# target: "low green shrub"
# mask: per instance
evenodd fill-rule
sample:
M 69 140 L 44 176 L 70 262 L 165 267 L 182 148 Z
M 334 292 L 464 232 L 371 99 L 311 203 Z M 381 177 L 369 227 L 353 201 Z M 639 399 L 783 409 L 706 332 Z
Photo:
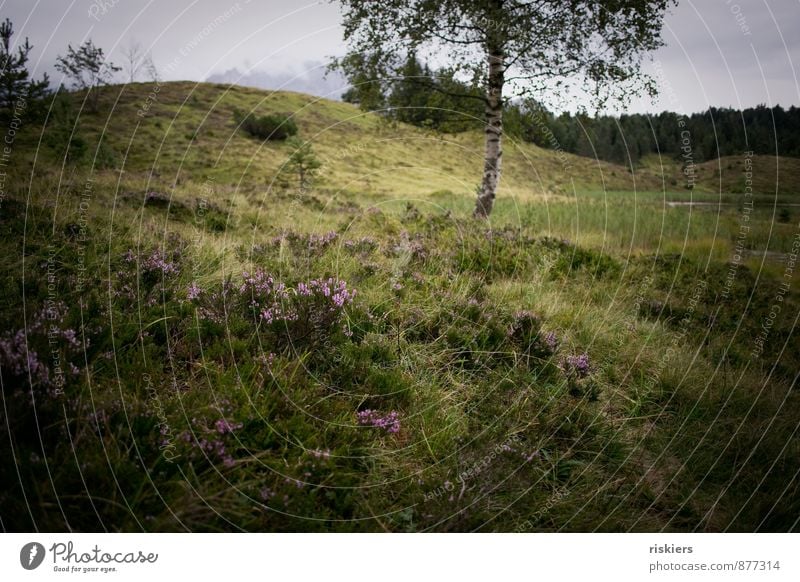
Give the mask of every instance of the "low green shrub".
M 262 116 L 258 116 L 252 113 L 245 113 L 240 110 L 234 110 L 234 121 L 249 135 L 264 140 L 284 140 L 297 134 L 298 130 L 296 123 L 291 116 L 284 114 L 271 114 Z

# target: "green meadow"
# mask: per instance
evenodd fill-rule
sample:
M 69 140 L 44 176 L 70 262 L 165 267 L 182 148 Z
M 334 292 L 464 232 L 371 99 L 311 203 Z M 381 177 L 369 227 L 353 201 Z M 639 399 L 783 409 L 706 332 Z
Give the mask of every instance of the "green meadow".
M 798 279 L 795 257 L 800 247 L 800 160 L 762 156 L 726 158 L 699 164 L 693 190 L 676 160 L 652 157 L 630 168 L 507 140 L 497 204 L 487 223 L 470 218 L 483 158 L 481 133 L 441 134 L 391 122 L 347 104 L 294 93 L 190 83 L 136 84 L 105 87 L 97 113 L 84 110 L 82 93 L 72 93 L 44 123 L 26 125 L 15 138 L 0 209 L 2 284 L 0 363 L 5 422 L 0 509 L 4 529 L 17 531 L 498 531 L 791 531 L 798 517 Z M 292 151 L 285 142 L 255 140 L 236 127 L 236 110 L 290 114 L 323 165 L 311 184 L 301 187 L 286 163 Z

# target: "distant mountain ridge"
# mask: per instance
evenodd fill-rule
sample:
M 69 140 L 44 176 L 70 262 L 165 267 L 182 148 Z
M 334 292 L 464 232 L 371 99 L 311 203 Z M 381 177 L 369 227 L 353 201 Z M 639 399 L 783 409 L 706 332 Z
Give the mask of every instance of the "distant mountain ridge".
M 307 61 L 300 72 L 288 71 L 276 73 L 256 70 L 243 72 L 236 68 L 232 68 L 220 73 L 211 74 L 206 80 L 210 83 L 222 83 L 262 89 L 293 91 L 339 101 L 343 93 L 348 87 L 346 79 L 338 71 L 328 72 L 325 64 L 320 61 Z

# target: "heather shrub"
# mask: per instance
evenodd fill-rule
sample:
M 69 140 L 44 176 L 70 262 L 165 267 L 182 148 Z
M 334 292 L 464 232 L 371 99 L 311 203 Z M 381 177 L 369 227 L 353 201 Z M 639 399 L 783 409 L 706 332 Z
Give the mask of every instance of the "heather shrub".
M 285 231 L 272 238 L 269 242 L 270 246 L 278 248 L 284 245 L 288 246 L 295 254 L 301 257 L 314 256 L 319 256 L 328 248 L 337 241 L 338 235 L 335 231 L 331 231 L 321 234 L 312 233 L 308 234 L 291 231 Z
M 508 331 L 509 339 L 524 356 L 541 359 L 550 357 L 557 350 L 558 340 L 552 332 L 546 334 L 542 330 L 541 319 L 536 315 L 528 311 L 521 311 L 516 313 Z
M 317 347 L 329 341 L 337 334 L 342 333 L 346 335 L 350 333 L 343 325 L 346 308 L 353 302 L 356 292 L 348 288 L 346 282 L 333 278 L 302 281 L 293 286 L 288 286 L 261 269 L 251 272 L 243 272 L 241 284 L 224 282 L 219 290 L 210 292 L 202 289 L 192 282 L 186 292 L 186 298 L 195 304 L 201 318 L 218 324 L 237 317 L 256 325 L 259 330 L 269 335 L 273 348 L 280 350 L 290 347 L 296 350 Z
M 590 362 L 588 353 L 584 353 L 578 354 L 571 354 L 567 355 L 561 359 L 560 366 L 566 376 L 567 384 L 570 394 L 576 397 L 585 397 L 591 400 L 596 400 L 599 394 L 599 387 L 592 377 L 593 368 Z
M 4 386 L 8 386 L 16 392 L 23 386 L 27 385 L 45 393 L 51 398 L 63 392 L 65 384 L 78 376 L 80 369 L 75 363 L 79 363 L 83 346 L 79 332 L 69 325 L 67 306 L 62 302 L 48 302 L 29 319 L 26 327 L 0 334 L 0 369 L 4 378 Z
M 182 253 L 184 249 L 180 246 L 175 246 L 170 249 L 162 249 L 140 250 L 128 249 L 117 263 L 117 267 L 112 280 L 113 296 L 125 303 L 137 301 L 149 307 L 167 301 L 172 298 L 172 283 L 181 272 Z

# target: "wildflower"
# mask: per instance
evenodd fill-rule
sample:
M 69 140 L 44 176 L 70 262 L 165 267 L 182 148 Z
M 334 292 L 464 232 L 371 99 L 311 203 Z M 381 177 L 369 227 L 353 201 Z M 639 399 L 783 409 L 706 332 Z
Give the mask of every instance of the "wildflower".
M 514 320 L 509 329 L 508 334 L 511 337 L 515 337 L 522 339 L 534 337 L 538 331 L 540 326 L 540 321 L 537 315 L 526 310 L 515 313 Z
M 149 272 L 154 272 L 159 271 L 165 275 L 170 275 L 178 273 L 178 268 L 176 264 L 167 260 L 161 251 L 155 250 L 147 257 L 142 261 L 141 265 L 143 270 Z
M 260 355 L 257 359 L 261 364 L 267 367 L 271 366 L 276 356 L 274 353 L 270 352 L 268 354 L 264 354 Z
M 525 462 L 530 462 L 535 458 L 539 457 L 540 453 L 539 450 L 534 450 L 534 451 L 529 454 L 528 454 L 524 451 L 520 451 L 521 456 L 524 458 Z
M 299 480 L 294 478 L 286 477 L 283 482 L 293 484 L 296 488 L 300 489 L 304 487 L 305 487 L 305 483 Z
M 369 253 L 376 249 L 379 246 L 377 241 L 374 238 L 367 236 L 354 240 L 346 240 L 343 245 L 346 250 L 354 252 Z
M 584 353 L 579 355 L 570 355 L 566 357 L 565 366 L 567 371 L 575 374 L 579 378 L 584 378 L 588 376 L 590 372 L 590 365 L 588 353 Z
M 394 411 L 389 412 L 386 416 L 380 416 L 380 412 L 370 409 L 366 409 L 356 413 L 359 425 L 366 426 L 370 426 L 383 429 L 392 434 L 399 432 L 401 426 L 398 413 Z
M 216 431 L 220 434 L 232 433 L 235 430 L 242 428 L 243 424 L 241 423 L 232 423 L 225 419 L 219 419 L 214 424 Z
M 559 343 L 557 336 L 552 330 L 545 335 L 545 343 L 550 350 L 550 351 L 554 352 L 557 350 Z
M 346 282 L 330 278 L 324 281 L 320 280 L 312 280 L 305 284 L 302 283 L 298 284 L 298 294 L 309 296 L 319 293 L 326 298 L 330 298 L 332 303 L 336 308 L 340 308 L 347 304 L 352 303 L 355 296 L 355 291 L 348 290 Z
M 66 340 L 70 347 L 75 348 L 80 348 L 80 342 L 77 337 L 75 330 L 71 329 L 66 329 L 61 332 L 62 337 Z M 58 331 L 58 328 L 54 328 L 54 330 Z
M 192 282 L 189 287 L 187 291 L 187 300 L 192 301 L 200 297 L 201 291 L 198 285 L 194 282 Z
M 308 238 L 308 247 L 313 250 L 322 249 L 330 245 L 338 236 L 336 232 L 332 231 L 321 235 L 314 234 L 310 234 Z

